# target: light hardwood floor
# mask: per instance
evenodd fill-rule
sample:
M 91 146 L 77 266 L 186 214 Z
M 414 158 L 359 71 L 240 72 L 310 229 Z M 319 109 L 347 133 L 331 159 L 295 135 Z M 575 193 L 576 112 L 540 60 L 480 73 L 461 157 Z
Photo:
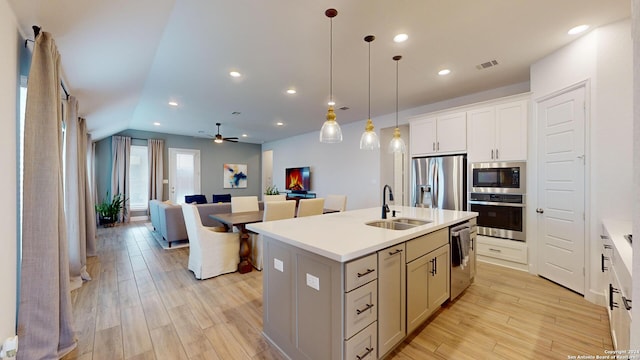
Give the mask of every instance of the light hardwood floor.
M 98 231 L 98 256 L 88 259 L 88 270 L 93 279 L 72 294 L 72 299 L 79 346 L 64 360 L 79 359 L 284 359 L 282 355 L 261 336 L 262 322 L 262 274 L 257 271 L 242 275 L 233 273 L 198 282 L 187 269 L 188 249 L 163 250 L 156 242 L 145 224 L 139 222 Z M 612 349 L 606 308 L 591 304 L 578 295 L 544 279 L 521 272 L 479 262 L 476 280 L 457 300 L 445 306 L 414 335 L 407 338 L 391 355 L 395 359 L 566 359 L 571 355 L 604 355 L 604 349 Z

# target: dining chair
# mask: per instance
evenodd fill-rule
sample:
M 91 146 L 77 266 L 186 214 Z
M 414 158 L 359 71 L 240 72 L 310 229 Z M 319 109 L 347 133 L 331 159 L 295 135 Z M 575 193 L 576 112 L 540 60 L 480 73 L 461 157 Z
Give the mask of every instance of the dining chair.
M 191 195 L 185 195 L 185 203 L 190 204 L 194 203 L 201 204 L 206 204 L 207 202 L 205 195 L 199 194 L 195 194 Z
M 279 201 L 285 201 L 286 199 L 286 194 L 270 195 L 266 195 L 266 193 L 263 197 L 264 202 Z
M 293 218 L 295 218 L 296 204 L 294 200 L 284 201 L 268 201 L 264 202 L 264 207 L 263 222 Z M 256 236 L 251 236 L 249 240 L 251 245 L 251 252 L 250 256 L 251 264 L 258 270 L 262 270 L 263 266 L 263 234 L 259 234 Z
M 191 204 L 182 204 L 182 209 L 189 241 L 189 252 L 188 269 L 194 273 L 196 279 L 205 279 L 227 273 L 236 272 L 240 260 L 239 256 L 240 242 L 239 237 L 237 233 L 218 232 L 208 227 L 203 226 L 200 217 L 197 207 Z
M 324 206 L 324 198 L 316 198 L 312 199 L 300 199 L 298 206 L 297 217 L 303 217 L 308 216 L 319 215 L 323 214 Z
M 212 197 L 212 203 L 227 203 L 231 202 L 231 195 L 229 194 L 213 194 Z
M 345 211 L 346 209 L 347 196 L 345 195 L 329 195 L 325 198 L 325 202 L 324 207 L 326 209 L 341 211 Z
M 242 212 L 259 211 L 259 205 L 257 196 L 232 196 L 231 199 L 231 212 L 233 213 Z

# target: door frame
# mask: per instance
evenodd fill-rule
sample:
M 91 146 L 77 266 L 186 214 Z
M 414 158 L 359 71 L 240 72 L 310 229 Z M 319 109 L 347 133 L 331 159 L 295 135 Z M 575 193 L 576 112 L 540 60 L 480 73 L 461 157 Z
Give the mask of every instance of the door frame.
M 528 178 L 529 184 L 537 184 L 528 188 L 527 222 L 528 226 L 527 239 L 535 239 L 535 244 L 527 242 L 528 250 L 531 255 L 529 262 L 529 272 L 538 275 L 539 239 L 538 229 L 539 225 L 538 217 L 535 210 L 538 206 L 538 185 L 540 181 L 537 167 L 538 161 L 540 127 L 538 123 L 538 105 L 545 101 L 580 88 L 584 88 L 585 115 L 584 126 L 584 150 L 585 155 L 584 178 L 584 285 L 584 298 L 592 302 L 604 304 L 604 299 L 599 299 L 603 294 L 593 292 L 594 288 L 591 284 L 592 272 L 592 255 L 598 249 L 593 249 L 594 243 L 590 240 L 592 237 L 591 224 L 597 222 L 592 220 L 591 201 L 591 161 L 592 156 L 591 145 L 591 83 L 590 78 L 545 95 L 533 99 L 532 105 L 529 130 L 532 135 L 529 142 L 531 145 L 528 152 Z
M 201 153 L 199 149 L 175 148 L 168 148 L 168 182 L 168 199 L 173 201 L 176 203 L 181 203 L 176 199 L 172 200 L 173 195 L 172 190 L 172 186 L 175 179 L 175 174 L 172 173 L 172 165 L 175 166 L 174 161 L 175 154 L 179 152 L 187 152 L 195 154 L 195 165 L 194 172 L 195 170 L 194 179 L 195 179 L 194 184 L 196 188 L 196 193 L 201 193 Z

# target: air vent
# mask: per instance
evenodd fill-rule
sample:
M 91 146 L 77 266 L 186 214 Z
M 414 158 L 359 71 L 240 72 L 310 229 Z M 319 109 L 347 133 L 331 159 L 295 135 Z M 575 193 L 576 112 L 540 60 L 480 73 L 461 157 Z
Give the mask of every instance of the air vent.
M 238 111 L 234 111 L 230 114 L 235 115 L 239 115 L 242 113 Z
M 476 66 L 477 68 L 477 69 L 481 70 L 489 68 L 495 66 L 499 65 L 498 64 L 497 60 L 493 59 L 495 60 L 488 61 L 480 64 Z
M 339 110 L 349 110 L 350 108 L 346 106 L 342 106 L 344 107 L 340 107 Z

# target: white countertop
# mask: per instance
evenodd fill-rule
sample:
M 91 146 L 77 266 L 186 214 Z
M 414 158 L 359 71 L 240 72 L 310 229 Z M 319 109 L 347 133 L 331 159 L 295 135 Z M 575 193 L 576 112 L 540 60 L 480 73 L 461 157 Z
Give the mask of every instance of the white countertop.
M 632 273 L 632 245 L 623 236 L 632 233 L 632 222 L 630 221 L 613 220 L 609 219 L 603 219 L 602 223 L 611 239 L 610 239 L 615 247 L 628 273 L 630 277 Z
M 381 219 L 381 207 L 370 208 L 315 216 L 248 224 L 247 229 L 339 262 L 346 262 L 411 239 L 464 221 L 477 216 L 476 212 L 468 212 L 423 208 L 396 206 L 390 206 L 391 210 L 400 211 L 396 214 L 396 218 L 415 218 L 432 221 L 431 223 L 419 226 L 406 230 L 397 230 L 385 229 L 367 225 L 365 223 Z M 391 219 L 391 211 L 387 217 Z

